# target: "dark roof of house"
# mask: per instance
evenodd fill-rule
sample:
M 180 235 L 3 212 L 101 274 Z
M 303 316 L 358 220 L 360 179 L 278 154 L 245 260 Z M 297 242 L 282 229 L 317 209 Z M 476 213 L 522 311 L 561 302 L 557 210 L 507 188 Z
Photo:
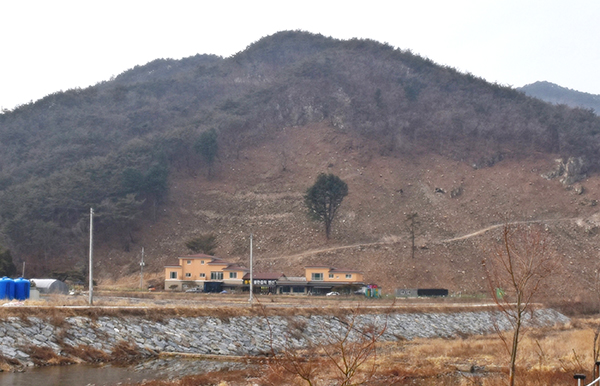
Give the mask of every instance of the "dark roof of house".
M 331 272 L 349 273 L 362 273 L 362 271 L 353 269 L 343 268 L 333 268 L 332 267 Z
M 328 268 L 331 272 L 350 273 L 362 273 L 362 271 L 353 269 L 343 268 L 336 268 L 331 266 L 325 265 L 308 265 L 310 266 L 305 266 L 305 268 Z
M 204 254 L 197 254 L 191 255 L 178 257 L 178 261 L 171 261 L 164 267 L 182 267 L 179 263 L 180 259 L 186 260 L 197 259 L 204 259 L 210 261 L 206 264 L 216 266 L 214 265 L 227 266 L 222 270 L 227 271 L 234 271 L 232 270 L 241 271 L 248 271 L 248 269 L 239 265 L 239 264 L 226 261 L 216 257 Z
M 194 255 L 190 255 L 178 257 L 178 259 L 176 263 L 168 264 L 164 266 L 167 267 L 173 267 L 180 266 L 179 261 L 179 259 L 188 260 L 196 259 L 200 259 L 209 260 L 208 265 L 232 265 L 232 263 L 223 260 L 214 256 L 212 256 L 204 254 L 196 254 Z
M 219 258 L 216 258 L 212 257 L 212 261 L 209 262 L 208 265 L 231 265 L 232 263 L 225 261 Z
M 220 260 L 220 259 L 210 255 L 204 254 L 195 254 L 193 255 L 188 255 L 179 257 L 179 259 L 215 259 Z
M 230 265 L 223 269 L 223 271 L 249 271 L 248 269 L 237 264 L 230 264 Z

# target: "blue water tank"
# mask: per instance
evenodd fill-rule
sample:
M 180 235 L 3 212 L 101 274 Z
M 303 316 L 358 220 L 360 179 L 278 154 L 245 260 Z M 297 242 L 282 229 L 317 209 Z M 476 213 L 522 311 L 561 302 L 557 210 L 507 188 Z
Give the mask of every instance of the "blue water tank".
M 6 298 L 7 286 L 7 277 L 4 277 L 0 279 L 0 300 L 2 300 Z
M 15 285 L 13 280 L 7 277 L 3 277 L 0 281 L 0 299 L 6 299 L 13 300 L 14 298 Z
M 14 291 L 14 296 L 16 300 L 23 301 L 30 298 L 30 281 L 23 278 L 19 278 L 14 281 L 15 290 Z
M 7 297 L 9 300 L 13 300 L 14 298 L 15 287 L 15 283 L 13 279 L 9 278 L 8 277 L 7 293 Z

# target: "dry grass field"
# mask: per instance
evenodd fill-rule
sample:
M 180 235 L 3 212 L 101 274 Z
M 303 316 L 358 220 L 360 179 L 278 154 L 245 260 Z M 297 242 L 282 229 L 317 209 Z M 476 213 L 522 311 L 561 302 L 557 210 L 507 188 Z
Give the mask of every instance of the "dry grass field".
M 378 343 L 375 351 L 360 367 L 350 382 L 345 383 L 336 364 L 341 362 L 344 355 L 339 352 L 333 359 L 324 354 L 312 359 L 309 355 L 316 353 L 306 352 L 302 359 L 297 371 L 289 371 L 289 364 L 280 363 L 277 359 L 266 360 L 259 370 L 218 372 L 186 377 L 169 381 L 147 381 L 136 385 L 155 386 L 183 386 L 216 385 L 222 386 L 279 385 L 349 385 L 354 384 L 377 385 L 498 386 L 506 384 L 506 368 L 508 356 L 500 340 L 494 335 L 484 336 L 458 337 L 453 339 L 418 339 L 411 341 Z M 534 386 L 559 385 L 577 385 L 572 376 L 576 373 L 585 373 L 591 381 L 593 337 L 597 324 L 587 319 L 578 319 L 572 325 L 531 331 L 523 339 L 518 363 L 517 384 Z M 309 380 L 302 378 L 307 366 L 311 367 Z

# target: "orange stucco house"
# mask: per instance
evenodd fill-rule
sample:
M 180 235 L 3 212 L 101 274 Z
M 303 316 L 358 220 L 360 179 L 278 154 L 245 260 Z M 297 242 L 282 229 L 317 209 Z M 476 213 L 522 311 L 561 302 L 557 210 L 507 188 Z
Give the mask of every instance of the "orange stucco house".
M 214 292 L 218 290 L 227 289 L 232 290 L 237 289 L 241 289 L 243 282 L 242 278 L 248 272 L 247 268 L 228 262 L 216 257 L 204 254 L 196 254 L 179 257 L 177 263 L 165 266 L 165 289 L 182 290 L 195 287 L 200 287 L 206 292 Z
M 200 287 L 203 292 L 240 291 L 249 291 L 250 282 L 248 269 L 237 264 L 228 262 L 216 257 L 204 254 L 197 254 L 179 257 L 173 264 L 165 266 L 165 289 L 178 290 L 185 290 L 189 288 Z M 324 265 L 305 266 L 305 277 L 289 277 L 282 273 L 255 273 L 253 277 L 253 285 L 258 293 L 295 294 L 324 294 L 336 288 L 343 288 L 346 292 L 364 286 L 364 276 L 362 272 L 357 270 L 340 268 Z
M 359 286 L 364 285 L 364 275 L 361 271 L 343 268 L 337 268 L 325 265 L 314 265 L 305 267 L 305 276 L 307 283 L 307 291 L 313 293 L 317 294 L 329 291 L 335 287 L 352 286 Z

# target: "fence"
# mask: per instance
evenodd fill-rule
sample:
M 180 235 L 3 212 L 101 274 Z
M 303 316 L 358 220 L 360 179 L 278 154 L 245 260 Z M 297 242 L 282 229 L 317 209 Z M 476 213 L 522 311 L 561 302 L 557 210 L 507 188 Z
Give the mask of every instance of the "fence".
M 583 386 L 583 383 L 586 378 L 586 375 L 582 374 L 575 374 L 573 378 L 577 380 L 577 386 Z M 594 376 L 600 375 L 600 362 L 596 362 L 595 364 L 594 373 L 593 377 Z M 593 381 L 585 386 L 600 386 L 600 376 Z

